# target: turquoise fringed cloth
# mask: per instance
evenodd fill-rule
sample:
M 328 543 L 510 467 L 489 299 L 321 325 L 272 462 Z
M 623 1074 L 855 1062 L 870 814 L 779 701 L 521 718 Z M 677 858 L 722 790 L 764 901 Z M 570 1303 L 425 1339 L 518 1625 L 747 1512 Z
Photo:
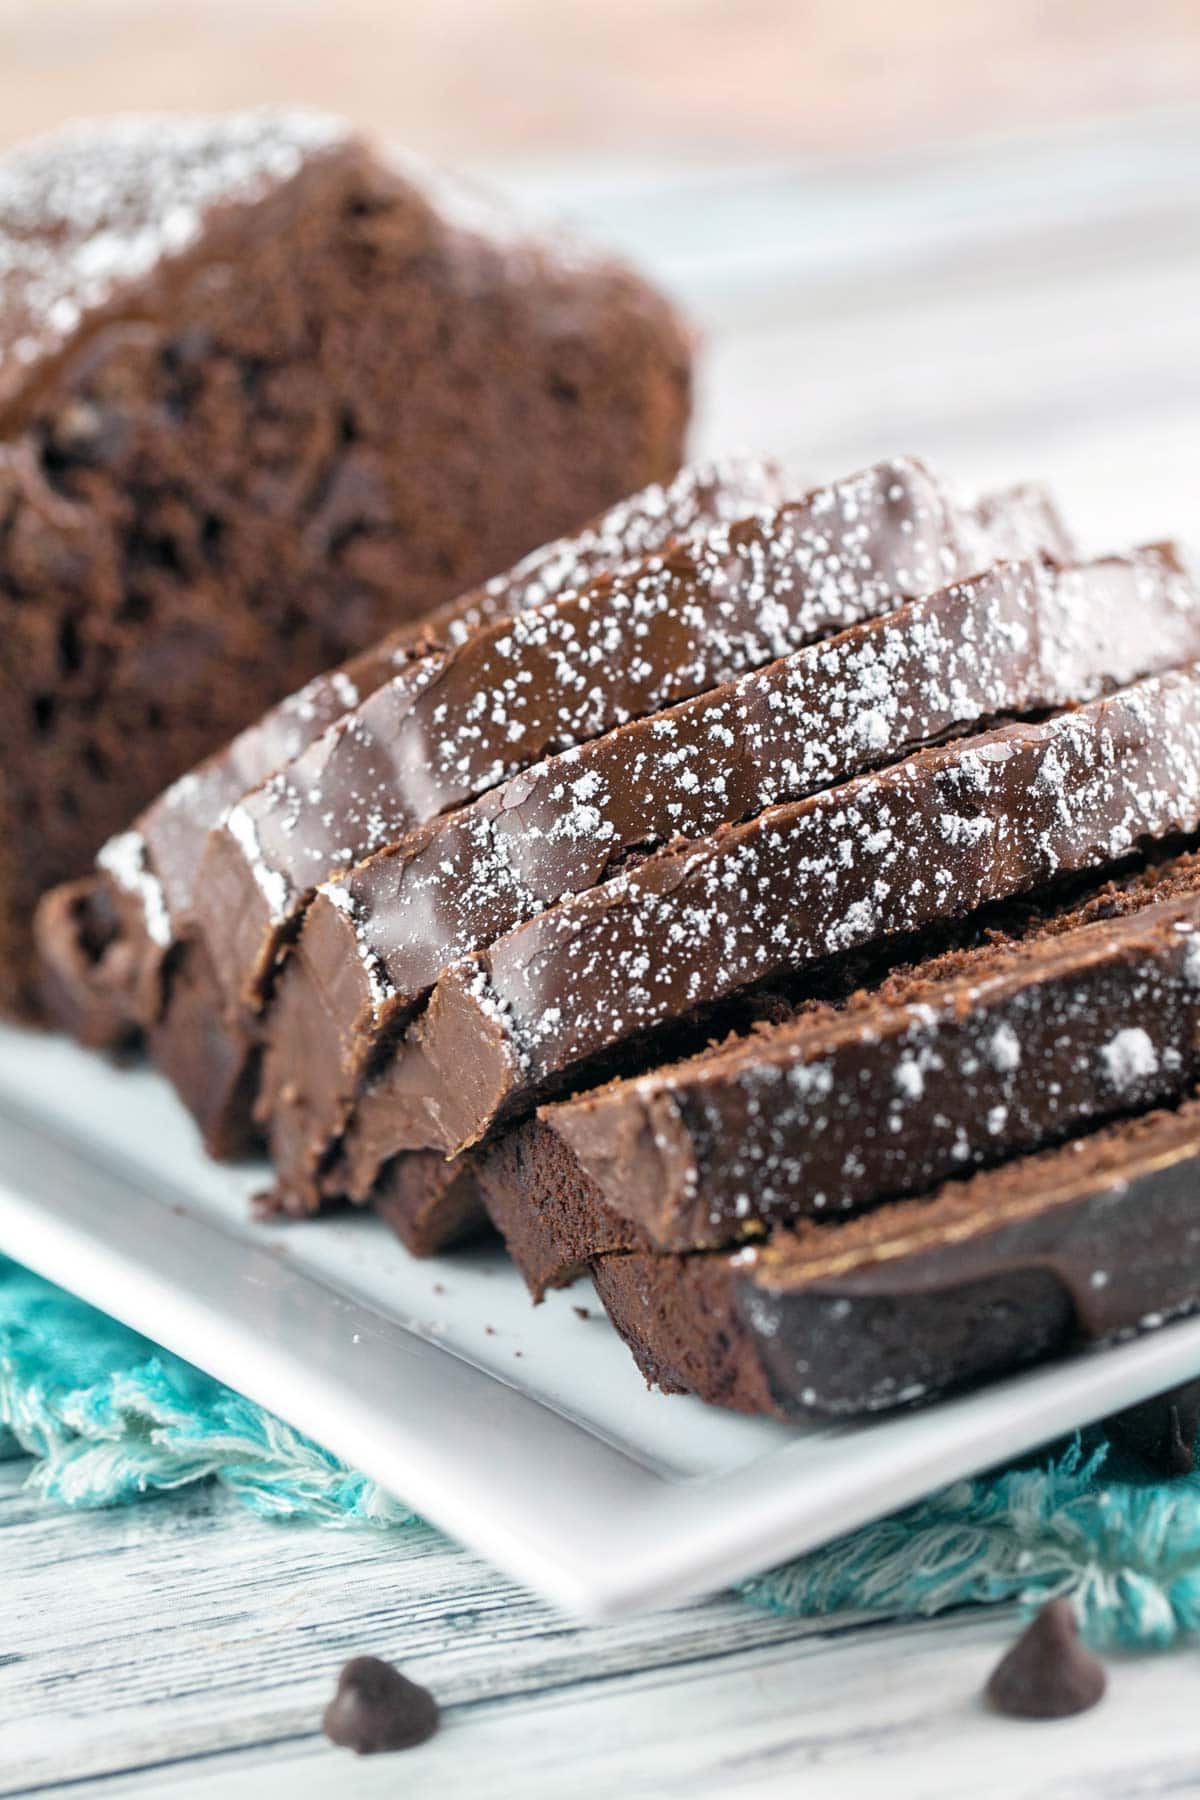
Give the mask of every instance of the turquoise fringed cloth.
M 0 1431 L 8 1434 L 10 1455 L 22 1451 L 38 1458 L 31 1480 L 51 1499 L 72 1507 L 94 1507 L 125 1503 L 208 1479 L 217 1480 L 260 1514 L 282 1519 L 299 1518 L 334 1526 L 407 1524 L 415 1515 L 372 1483 L 264 1410 L 114 1320 L 7 1259 L 0 1256 Z
M 747 1599 L 786 1612 L 820 1617 L 851 1609 L 922 1616 L 963 1604 L 1018 1600 L 1030 1606 L 1060 1592 L 1073 1596 L 1084 1630 L 1096 1645 L 1163 1647 L 1200 1632 L 1200 1475 L 1159 1482 L 1136 1479 L 1104 1445 L 1077 1439 L 1033 1465 L 955 1484 L 919 1504 L 744 1585 Z M 32 1481 L 64 1506 L 93 1507 L 122 1503 L 215 1479 L 264 1517 L 313 1521 L 329 1527 L 403 1528 L 415 1518 L 403 1504 L 270 1414 L 116 1322 L 6 1259 L 0 1258 L 0 1430 L 7 1433 L 7 1450 L 37 1457 Z

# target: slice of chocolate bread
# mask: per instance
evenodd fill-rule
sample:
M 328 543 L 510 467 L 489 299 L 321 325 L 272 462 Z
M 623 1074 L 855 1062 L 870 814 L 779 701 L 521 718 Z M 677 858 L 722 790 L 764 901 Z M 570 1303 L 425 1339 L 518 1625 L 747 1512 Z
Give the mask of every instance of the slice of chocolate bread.
M 656 484 L 613 506 L 570 539 L 558 539 L 530 553 L 517 567 L 397 630 L 347 664 L 308 683 L 159 796 L 128 830 L 101 848 L 96 873 L 45 902 L 38 919 L 38 946 L 49 990 L 46 1007 L 53 1021 L 91 1045 L 113 1042 L 161 1020 L 166 998 L 161 976 L 168 959 L 178 962 L 178 946 L 191 916 L 194 887 L 208 833 L 237 801 L 304 750 L 384 683 L 412 670 L 425 654 L 457 641 L 481 622 L 514 615 L 624 563 L 781 501 L 785 478 L 771 463 L 734 459 L 685 468 L 667 487 Z
M 728 1246 L 798 1220 L 852 1215 L 1093 1127 L 1106 1118 L 1177 1100 L 1200 1080 L 1200 856 L 1189 854 L 1115 884 L 1057 911 L 1033 914 L 1018 933 L 931 958 L 852 995 L 844 1006 L 813 1005 L 789 1023 L 768 1024 L 690 1060 L 550 1106 L 485 1149 L 474 1168 L 483 1198 L 535 1294 L 573 1278 L 594 1255 L 623 1248 L 690 1249 Z
M 1014 542 L 1045 549 L 1062 531 L 1043 494 L 1022 490 L 985 513 L 958 508 L 921 464 L 901 461 L 883 465 L 665 553 L 508 619 L 485 623 L 444 659 L 429 658 L 382 686 L 299 757 L 234 806 L 209 839 L 195 893 L 195 917 L 229 1001 L 256 1007 L 265 996 L 279 951 L 320 882 L 440 813 L 460 805 L 544 758 L 717 685 L 802 645 L 989 565 Z
M 155 1027 L 156 1054 L 171 1067 L 213 1150 L 229 1154 L 241 1142 L 220 1096 L 195 1045 L 223 1035 L 222 1064 L 254 1088 L 256 1005 L 315 882 L 392 835 L 391 812 L 450 802 L 547 749 L 769 658 L 773 646 L 826 633 L 842 618 L 880 610 L 893 589 L 922 588 L 942 570 L 988 562 L 1005 546 L 1062 546 L 1063 529 L 1043 492 L 1022 488 L 962 510 L 918 463 L 889 463 L 731 528 L 720 525 L 637 565 L 637 573 L 599 581 L 518 617 L 479 627 L 458 652 L 414 659 L 270 781 L 234 805 L 210 838 L 200 871 L 184 867 L 192 895 L 190 928 L 207 942 L 204 957 L 176 962 L 175 978 L 186 985 L 187 1042 L 168 1044 L 170 1010 Z M 466 745 L 464 767 L 417 770 L 411 732 L 428 734 L 432 762 L 445 761 L 447 743 Z M 140 839 L 127 881 L 153 925 L 156 888 L 145 881 Z M 498 665 L 508 672 L 521 725 L 501 717 L 491 692 Z M 224 1017 L 199 1027 L 201 1006 L 222 1009 Z M 635 515 L 633 537 L 644 542 L 648 528 Z M 233 1114 L 245 1117 L 245 1096 L 238 1090 Z M 623 642 L 627 658 L 610 661 Z
M 141 929 L 131 941 L 119 902 L 110 883 L 94 870 L 78 880 L 59 884 L 43 895 L 35 912 L 34 935 L 38 962 L 37 983 L 40 1010 L 45 1019 L 88 1048 L 117 1048 L 137 1039 L 136 999 L 139 986 Z
M 1171 548 L 1064 569 L 1041 563 L 1006 564 L 683 703 L 536 766 L 414 833 L 318 890 L 279 982 L 266 1022 L 261 1112 L 279 1185 L 297 1206 L 319 1197 L 317 1183 L 367 1070 L 378 1073 L 387 1044 L 449 962 L 482 947 L 565 896 L 596 886 L 629 859 L 675 837 L 698 837 L 780 801 L 794 799 L 998 715 L 1040 712 L 1086 699 L 1105 686 L 1200 655 L 1200 600 Z
M 1079 1345 L 1152 1329 L 1200 1304 L 1200 1102 L 1191 1099 L 1176 1111 L 1151 1113 L 944 1187 L 928 1199 L 904 1201 L 843 1225 L 779 1229 L 763 1244 L 733 1253 L 603 1255 L 594 1266 L 597 1291 L 650 1383 L 743 1411 L 793 1418 L 812 1413 L 848 1415 L 876 1412 L 970 1385 Z
M 1200 667 L 1191 665 L 1139 683 L 1041 724 L 1010 724 L 975 738 L 920 752 L 904 762 L 684 846 L 656 852 L 632 871 L 555 906 L 445 972 L 390 1065 L 362 1098 L 341 1150 L 351 1195 L 364 1196 L 389 1156 L 412 1147 L 458 1153 L 559 1086 L 580 1084 L 615 1050 L 650 1057 L 656 1032 L 739 990 L 779 978 L 819 959 L 976 910 L 1075 871 L 1101 868 L 1149 839 L 1200 828 Z
M 675 471 L 688 407 L 688 343 L 668 307 L 625 269 L 522 234 L 503 216 L 408 161 L 374 156 L 337 122 L 313 115 L 258 113 L 201 119 L 167 117 L 79 126 L 12 152 L 0 164 L 0 580 L 5 626 L 0 682 L 10 726 L 0 802 L 0 837 L 8 848 L 0 889 L 0 999 L 9 1009 L 33 1004 L 29 921 L 40 890 L 83 873 L 100 842 L 276 696 L 635 488 Z
M 1038 924 L 1023 939 L 951 955 L 896 975 L 838 1011 L 757 1032 L 726 1050 L 544 1108 L 543 1121 L 573 1152 L 608 1204 L 638 1224 L 659 1248 L 718 1246 L 767 1225 L 827 1212 L 855 1212 L 883 1198 L 918 1192 L 959 1170 L 1026 1150 L 1112 1114 L 1166 1101 L 1200 1080 L 1200 861 L 1193 855 L 1140 883 Z

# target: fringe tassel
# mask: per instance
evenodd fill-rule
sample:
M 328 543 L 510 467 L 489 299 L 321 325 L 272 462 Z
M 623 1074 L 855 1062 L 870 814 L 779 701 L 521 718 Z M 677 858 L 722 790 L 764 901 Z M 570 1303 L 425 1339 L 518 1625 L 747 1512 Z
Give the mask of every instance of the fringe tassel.
M 917 1617 L 972 1603 L 1019 1602 L 1031 1609 L 1058 1593 L 1072 1596 L 1084 1632 L 1097 1647 L 1163 1648 L 1200 1635 L 1200 1476 L 1155 1483 L 1126 1479 L 1105 1444 L 1086 1446 L 1078 1439 L 1038 1468 L 1026 1467 L 955 1484 L 912 1507 L 743 1585 L 746 1599 L 777 1611 L 813 1617 L 858 1610 Z M 265 1518 L 314 1521 L 330 1527 L 401 1527 L 420 1523 L 410 1509 L 295 1430 L 119 1324 L 10 1262 L 0 1259 L 0 1457 L 22 1450 L 38 1459 L 31 1481 L 43 1494 L 68 1507 L 104 1507 L 214 1479 Z
M 1107 1445 L 1086 1450 L 1079 1438 L 1042 1469 L 1022 1469 L 956 1484 L 896 1515 L 742 1585 L 746 1598 L 778 1612 L 822 1617 L 846 1610 L 876 1611 L 894 1616 L 927 1616 L 966 1604 L 1017 1602 L 1030 1611 L 1056 1595 L 1070 1595 L 1085 1635 L 1097 1647 L 1163 1649 L 1200 1635 L 1200 1479 L 1192 1477 L 1152 1483 L 1106 1478 Z
M 19 1449 L 38 1458 L 30 1484 L 58 1503 L 82 1508 L 114 1505 L 210 1479 L 219 1482 L 260 1514 L 279 1519 L 303 1519 L 338 1528 L 364 1524 L 389 1528 L 419 1522 L 411 1510 L 297 1431 L 131 1331 L 15 1265 L 0 1259 L 0 1439 L 7 1433 Z

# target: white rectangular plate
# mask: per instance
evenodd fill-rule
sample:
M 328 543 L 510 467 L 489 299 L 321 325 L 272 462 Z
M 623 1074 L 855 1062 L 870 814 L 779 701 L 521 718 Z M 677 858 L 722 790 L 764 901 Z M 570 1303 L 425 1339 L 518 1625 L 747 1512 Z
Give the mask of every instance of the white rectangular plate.
M 728 1583 L 823 1542 L 934 1489 L 1200 1372 L 1200 1319 L 1175 1324 L 1148 1338 L 1037 1370 L 961 1399 L 868 1425 L 804 1429 L 745 1419 L 646 1391 L 625 1349 L 585 1287 L 531 1308 L 519 1278 L 497 1249 L 483 1247 L 428 1263 L 412 1260 L 373 1217 L 349 1216 L 291 1225 L 253 1224 L 248 1201 L 267 1181 L 264 1167 L 220 1167 L 203 1156 L 190 1123 L 163 1081 L 144 1068 L 122 1070 L 53 1038 L 0 1028 L 0 1248 L 282 1416 L 564 1609 L 594 1618 L 677 1601 Z

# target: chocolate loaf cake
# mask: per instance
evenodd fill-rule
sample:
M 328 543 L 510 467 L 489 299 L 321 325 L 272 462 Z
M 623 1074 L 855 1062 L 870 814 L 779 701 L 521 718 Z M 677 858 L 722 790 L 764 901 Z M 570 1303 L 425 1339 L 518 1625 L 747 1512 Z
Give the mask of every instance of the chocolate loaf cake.
M 616 1048 L 652 1058 L 654 1033 L 731 994 L 876 940 L 916 931 L 1071 873 L 1104 866 L 1149 839 L 1200 828 L 1200 668 L 1190 664 L 1039 724 L 1014 724 L 916 756 L 803 801 L 775 808 L 707 839 L 654 853 L 632 871 L 562 902 L 447 970 L 389 1066 L 363 1096 L 342 1146 L 342 1169 L 354 1197 L 366 1196 L 380 1168 L 401 1149 L 429 1147 L 453 1156 L 555 1089 L 588 1078 Z
M 688 404 L 688 346 L 669 308 L 624 268 L 528 238 L 482 204 L 407 162 L 373 155 L 337 122 L 313 115 L 262 113 L 207 119 L 145 119 L 74 128 L 9 154 L 0 165 L 0 579 L 6 626 L 0 680 L 13 732 L 0 789 L 0 835 L 9 849 L 0 889 L 0 1003 L 10 1010 L 34 1006 L 28 923 L 38 894 L 54 882 L 83 875 L 96 849 L 160 790 L 284 692 L 648 481 L 668 478 L 677 466 Z
M 696 837 L 1001 714 L 1044 711 L 1093 696 L 1103 685 L 1200 654 L 1200 604 L 1174 551 L 1164 548 L 1071 568 L 1008 563 L 681 704 L 537 765 L 463 808 L 439 818 L 319 889 L 279 981 L 265 1030 L 262 1108 L 279 1185 L 294 1206 L 319 1197 L 319 1175 L 346 1124 L 361 1078 L 369 1068 L 377 1075 L 388 1044 L 449 961 L 483 947 L 565 896 L 595 887 L 627 860 L 675 837 Z
M 159 796 L 127 831 L 101 848 L 95 873 L 45 901 L 39 918 L 38 945 L 49 990 L 47 1009 L 54 1021 L 88 1044 L 103 1045 L 161 1021 L 167 998 L 162 977 L 168 961 L 178 964 L 181 939 L 191 919 L 195 882 L 209 833 L 239 799 L 288 764 L 385 683 L 485 622 L 526 610 L 587 579 L 720 524 L 731 523 L 782 499 L 784 477 L 773 464 L 734 459 L 685 468 L 668 486 L 653 485 L 609 509 L 570 539 L 559 539 L 530 553 L 517 567 L 395 631 L 345 665 L 308 683 Z
M 1144 870 L 1052 912 L 1037 909 L 1003 935 L 991 928 L 983 942 L 898 970 L 839 1005 L 810 1004 L 785 1023 L 766 1024 L 692 1059 L 549 1106 L 487 1149 L 474 1168 L 485 1204 L 536 1295 L 574 1278 L 595 1255 L 622 1249 L 691 1249 L 729 1246 L 802 1219 L 844 1217 L 1056 1141 L 1117 1115 L 1177 1100 L 1200 1080 L 1200 855 L 1188 854 Z
M 275 957 L 298 923 L 315 881 L 402 831 L 405 821 L 464 798 L 561 742 L 569 743 L 767 660 L 775 650 L 828 632 L 844 619 L 881 611 L 891 596 L 935 585 L 945 572 L 986 565 L 1007 548 L 1041 547 L 1065 555 L 1065 533 L 1044 493 L 1027 488 L 962 509 L 918 463 L 889 463 L 729 527 L 727 494 L 701 505 L 683 496 L 688 529 L 674 532 L 669 556 L 642 558 L 625 574 L 593 581 L 516 616 L 486 619 L 457 649 L 414 656 L 258 789 L 226 808 L 196 869 L 197 832 L 189 824 L 202 783 L 186 778 L 148 820 L 167 873 L 183 874 L 171 896 L 153 869 L 145 830 L 107 847 L 108 870 L 165 949 L 172 943 L 171 912 L 185 916 L 204 950 L 175 960 L 173 979 L 184 990 L 177 1015 L 188 1024 L 173 1032 L 169 1009 L 152 1028 L 152 1049 L 174 1075 L 214 1150 L 234 1151 L 243 1139 L 244 1085 L 252 1087 L 258 1005 L 273 975 Z M 606 561 L 616 530 L 640 552 L 670 510 L 657 498 L 600 536 Z M 534 569 L 535 587 L 549 585 L 544 571 L 567 567 L 560 545 Z M 491 691 L 501 676 L 513 689 L 512 718 L 502 716 Z M 213 1083 L 211 1044 L 222 1036 L 222 1066 L 240 1081 Z M 583 547 L 585 573 L 601 559 L 589 538 Z M 753 485 L 757 506 L 774 478 L 759 475 Z
M 602 1255 L 594 1266 L 597 1289 L 649 1382 L 738 1410 L 789 1418 L 876 1412 L 953 1390 L 1074 1347 L 1152 1328 L 1200 1303 L 1200 1101 L 1188 1100 L 1175 1111 L 1150 1113 L 941 1188 L 928 1199 L 905 1201 L 841 1225 L 803 1225 L 732 1253 Z
M 261 1001 L 279 950 L 321 880 L 550 755 L 703 691 L 849 624 L 989 565 L 1012 543 L 1048 549 L 1063 533 L 1043 494 L 1022 490 L 982 513 L 958 508 L 921 464 L 894 461 L 668 551 L 514 617 L 482 625 L 451 654 L 426 658 L 380 688 L 296 760 L 236 804 L 210 838 L 196 885 L 195 917 L 228 998 L 254 1007 Z

